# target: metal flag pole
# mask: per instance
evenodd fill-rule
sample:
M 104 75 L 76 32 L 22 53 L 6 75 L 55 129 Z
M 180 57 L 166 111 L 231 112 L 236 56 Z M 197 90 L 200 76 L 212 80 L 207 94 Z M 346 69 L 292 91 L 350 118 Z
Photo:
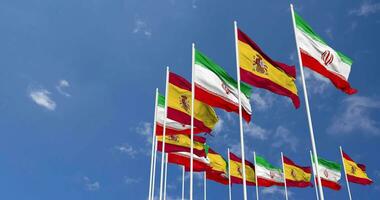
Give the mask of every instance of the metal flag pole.
M 163 128 L 162 143 L 161 162 L 161 167 L 160 186 L 160 191 L 159 200 L 163 200 L 163 190 L 164 172 L 164 165 L 165 159 L 164 161 L 165 155 L 165 147 L 166 131 L 166 127 L 167 109 L 168 92 L 169 71 L 169 67 L 167 67 L 166 72 L 166 79 L 165 98 L 165 106 L 164 117 Z
M 154 161 L 155 145 L 156 125 L 157 109 L 158 92 L 158 88 L 156 88 L 155 95 L 154 119 L 153 128 L 152 137 L 152 141 L 151 160 L 150 171 L 149 188 L 149 195 L 148 199 L 150 199 L 152 200 L 152 189 L 154 186 L 152 181 L 153 179 L 154 174 L 153 173 L 153 164 L 155 160 Z
M 182 200 L 184 200 L 184 196 L 185 188 L 184 190 L 185 186 L 184 188 L 185 182 L 185 166 L 182 166 Z
M 285 195 L 285 199 L 288 200 L 288 196 L 287 187 L 285 173 L 285 168 L 284 161 L 283 152 L 281 152 L 282 165 L 283 169 L 283 175 L 284 183 Z
M 152 183 L 152 187 L 151 200 L 155 199 L 154 198 L 155 190 L 155 180 L 156 172 L 157 152 L 157 137 L 155 136 L 154 138 L 155 148 L 153 162 L 154 160 L 153 165 L 153 172 Z
M 194 142 L 193 143 L 194 137 L 194 104 L 195 94 L 194 79 L 194 75 L 195 69 L 194 71 L 195 53 L 195 45 L 196 44 L 192 43 L 192 83 L 191 87 L 192 92 L 191 111 L 191 139 L 190 166 L 190 200 L 193 200 L 193 152 L 194 154 L 193 150 Z
M 293 6 L 294 5 L 290 4 L 292 17 L 293 24 L 294 34 L 298 56 L 299 61 L 299 65 L 301 74 L 301 78 L 303 87 L 305 103 L 308 121 L 309 128 L 312 146 L 313 154 L 315 158 L 318 158 L 317 152 L 314 135 L 312 121 L 309 105 L 308 96 L 304 74 L 302 61 L 299 47 L 298 42 L 296 36 L 296 28 L 294 12 Z M 325 200 L 324 199 L 323 191 L 321 181 L 319 174 L 319 168 L 318 159 L 314 159 L 317 167 L 316 173 L 318 181 L 318 186 L 321 199 L 321 200 Z
M 229 183 L 229 200 L 232 200 L 231 185 L 231 175 L 230 160 L 230 150 L 228 147 L 228 177 L 229 181 L 228 179 Z
M 339 149 L 340 147 L 340 151 L 342 162 L 343 167 L 346 181 L 348 193 L 349 195 L 349 200 L 352 200 L 352 198 L 349 184 L 347 175 L 346 170 L 346 166 L 345 168 L 344 161 L 342 148 L 340 145 Z
M 313 159 L 312 153 L 310 150 L 310 156 L 312 167 L 313 173 L 313 177 L 315 188 L 316 196 L 317 198 L 315 199 L 319 200 L 318 188 L 315 175 L 315 168 L 316 170 L 315 166 L 315 162 L 314 164 Z
M 239 56 L 238 41 L 237 23 L 238 22 L 234 21 L 235 45 L 236 65 L 237 73 L 238 92 L 239 110 L 239 119 L 240 133 L 240 137 L 242 161 L 243 184 L 243 192 L 244 200 L 247 200 L 247 195 L 246 176 L 245 156 L 244 140 L 243 129 L 242 109 L 241 103 L 240 78 Z
M 164 195 L 163 199 L 166 200 L 167 194 L 166 196 L 167 182 L 167 175 L 168 159 L 168 153 L 165 153 L 165 171 L 164 186 Z
M 259 193 L 258 188 L 259 190 L 258 185 L 259 183 L 258 182 L 256 166 L 257 166 L 256 161 L 256 154 L 254 150 L 254 161 L 255 175 L 255 181 L 256 185 L 255 183 L 256 187 L 256 200 L 259 200 Z
M 208 199 L 207 198 L 207 183 L 206 174 L 206 170 L 204 173 L 204 200 Z

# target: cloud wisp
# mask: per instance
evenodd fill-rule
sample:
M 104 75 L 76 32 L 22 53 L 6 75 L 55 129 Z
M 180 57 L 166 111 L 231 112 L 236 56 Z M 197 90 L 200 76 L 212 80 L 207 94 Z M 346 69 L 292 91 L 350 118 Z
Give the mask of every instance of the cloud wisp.
M 92 181 L 89 177 L 85 176 L 84 175 L 83 179 L 85 187 L 86 190 L 91 191 L 96 191 L 100 189 L 100 183 L 97 181 Z
M 68 81 L 66 80 L 60 80 L 57 86 L 56 87 L 57 91 L 62 95 L 66 97 L 71 97 L 71 95 L 69 93 L 65 92 L 65 89 L 70 87 L 70 85 Z
M 362 16 L 368 16 L 372 14 L 374 14 L 380 11 L 380 3 L 373 3 L 370 1 L 363 1 L 359 7 L 360 8 L 353 9 L 349 11 L 349 14 L 353 15 Z
M 142 34 L 147 37 L 150 38 L 152 35 L 152 33 L 147 24 L 144 20 L 140 19 L 136 19 L 134 23 L 135 23 L 132 33 L 137 34 Z
M 119 145 L 114 147 L 117 151 L 123 154 L 125 154 L 131 158 L 135 158 L 136 154 L 138 154 L 138 151 L 132 146 L 128 144 L 122 144 L 124 145 Z
M 30 89 L 29 93 L 29 97 L 38 105 L 50 111 L 54 111 L 56 108 L 56 102 L 51 99 L 50 94 L 51 94 L 48 90 L 41 88 L 38 89 Z

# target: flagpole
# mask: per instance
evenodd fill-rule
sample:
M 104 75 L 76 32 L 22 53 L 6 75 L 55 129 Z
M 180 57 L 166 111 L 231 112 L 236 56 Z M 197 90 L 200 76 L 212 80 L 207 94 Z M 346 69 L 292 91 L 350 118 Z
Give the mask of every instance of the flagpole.
M 207 198 L 207 185 L 206 174 L 206 170 L 204 173 L 204 200 L 208 199 Z
M 169 72 L 169 67 L 167 67 L 166 70 L 166 79 L 165 98 L 165 106 L 164 117 L 163 128 L 162 143 L 161 162 L 161 167 L 160 186 L 160 191 L 159 200 L 163 200 L 163 194 L 162 196 L 163 190 L 164 171 L 165 146 L 166 132 L 166 126 L 167 110 L 168 90 Z
M 315 141 L 313 128 L 311 115 L 309 105 L 308 96 L 305 79 L 304 76 L 303 66 L 300 52 L 298 42 L 296 36 L 296 27 L 294 13 L 293 6 L 294 5 L 290 4 L 292 17 L 294 33 L 299 62 L 299 65 L 301 74 L 301 78 L 303 87 L 305 103 L 306 107 L 308 122 L 311 140 L 312 146 L 313 154 L 316 159 L 315 158 L 316 168 L 316 173 L 318 181 L 318 186 L 321 199 L 321 200 L 325 200 L 324 199 L 323 191 L 321 181 L 319 174 L 319 168 L 317 151 Z
M 152 193 L 152 189 L 154 186 L 152 185 L 153 173 L 154 152 L 155 148 L 155 143 L 156 125 L 157 107 L 158 93 L 158 89 L 157 87 L 155 92 L 155 96 L 154 119 L 153 127 L 152 138 L 152 142 L 151 159 L 150 173 L 149 186 L 149 195 L 148 199 L 151 199 Z
M 315 173 L 315 163 L 313 162 L 313 158 L 311 150 L 310 152 L 310 156 L 312 167 L 313 173 L 313 177 L 315 188 L 315 189 L 317 200 L 319 200 L 318 187 L 316 180 Z
M 228 172 L 229 186 L 229 200 L 232 200 L 231 187 L 231 176 L 230 161 L 230 150 L 228 147 Z
M 342 147 L 340 145 L 339 149 L 340 147 L 340 151 L 343 167 L 345 176 L 347 187 L 348 192 L 349 196 L 349 200 L 352 200 L 352 198 L 349 184 L 347 175 L 346 170 L 346 168 L 344 162 Z
M 192 92 L 191 111 L 191 139 L 190 166 L 190 200 L 193 200 L 193 152 L 194 154 L 193 149 L 194 141 L 193 143 L 194 137 L 194 104 L 195 94 L 194 79 L 194 75 L 195 69 L 194 71 L 195 52 L 195 45 L 196 44 L 192 43 L 192 83 L 191 87 Z
M 243 128 L 242 112 L 241 101 L 241 95 L 240 86 L 241 88 L 240 80 L 239 57 L 238 40 L 237 23 L 238 22 L 234 21 L 235 45 L 235 48 L 237 76 L 238 89 L 239 109 L 239 119 L 240 133 L 240 137 L 242 161 L 243 184 L 243 192 L 244 200 L 247 200 L 247 195 L 246 176 L 245 155 L 244 141 Z
M 155 183 L 156 169 L 156 165 L 157 159 L 156 161 L 157 155 L 157 138 L 155 135 L 154 140 L 155 146 L 153 162 L 153 170 L 152 185 L 152 189 L 151 200 L 155 199 L 154 198 L 155 188 Z
M 259 193 L 258 188 L 259 190 L 258 186 L 259 182 L 258 184 L 257 172 L 256 167 L 257 166 L 256 161 L 256 154 L 254 150 L 254 161 L 255 175 L 256 190 L 256 200 L 259 200 Z
M 165 172 L 164 187 L 164 200 L 166 200 L 166 195 L 167 197 L 166 193 L 167 185 L 167 174 L 168 160 L 168 153 L 165 153 Z
M 182 166 L 182 200 L 184 200 L 184 196 L 185 188 L 184 190 L 185 178 L 185 166 Z
M 288 200 L 288 196 L 287 187 L 285 173 L 285 168 L 284 161 L 283 152 L 281 152 L 282 165 L 283 169 L 284 184 L 285 194 L 286 200 Z

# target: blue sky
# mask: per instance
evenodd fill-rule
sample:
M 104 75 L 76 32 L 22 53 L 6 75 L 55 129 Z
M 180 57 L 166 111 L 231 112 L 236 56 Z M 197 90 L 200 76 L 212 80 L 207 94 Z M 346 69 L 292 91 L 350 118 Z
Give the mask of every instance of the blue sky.
M 0 198 L 23 200 L 63 199 L 82 200 L 115 199 L 146 199 L 148 190 L 150 159 L 150 145 L 149 140 L 153 118 L 155 87 L 164 92 L 165 66 L 169 65 L 173 71 L 190 79 L 191 43 L 226 69 L 232 76 L 236 76 L 233 33 L 233 20 L 274 59 L 298 65 L 288 1 L 270 1 L 164 0 L 160 1 L 146 0 L 67 0 L 63 1 L 31 0 L 0 0 Z M 307 71 L 307 78 L 318 152 L 324 158 L 340 162 L 339 145 L 355 159 L 367 165 L 369 175 L 376 183 L 368 187 L 351 184 L 353 199 L 376 199 L 380 194 L 380 163 L 377 153 L 380 138 L 380 92 L 378 88 L 380 84 L 378 62 L 380 23 L 380 1 L 326 1 L 306 0 L 293 2 L 297 10 L 331 46 L 345 53 L 354 60 L 350 77 L 351 84 L 360 91 L 357 95 L 348 96 L 337 90 L 326 80 Z M 280 165 L 280 151 L 301 165 L 309 165 L 310 142 L 301 85 L 297 82 L 301 99 L 301 109 L 295 110 L 287 99 L 260 89 L 254 89 L 251 101 L 254 112 L 252 123 L 245 127 L 246 152 L 250 160 L 254 150 L 274 164 Z M 208 143 L 226 157 L 228 146 L 237 154 L 239 147 L 238 116 L 218 110 L 220 121 L 213 137 L 208 137 Z M 169 165 L 168 192 L 169 199 L 177 199 L 180 195 L 180 170 L 178 166 Z M 227 187 L 208 181 L 208 196 L 212 199 L 227 199 Z M 291 199 L 314 199 L 314 188 L 301 189 L 290 189 Z M 260 195 L 266 199 L 283 199 L 282 188 L 260 189 Z M 347 199 L 345 183 L 342 179 L 342 190 L 338 192 L 325 189 L 326 199 Z M 195 198 L 200 199 L 203 194 L 201 175 L 196 175 Z M 242 186 L 233 185 L 233 199 L 241 199 Z M 248 195 L 252 200 L 255 190 L 250 186 Z

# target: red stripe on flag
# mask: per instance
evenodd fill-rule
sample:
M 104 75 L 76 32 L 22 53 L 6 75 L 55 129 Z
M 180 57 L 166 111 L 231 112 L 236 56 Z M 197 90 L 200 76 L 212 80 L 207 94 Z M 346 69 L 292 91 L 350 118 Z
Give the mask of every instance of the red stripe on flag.
M 312 187 L 312 184 L 309 182 L 301 181 L 297 181 L 286 179 L 287 188 L 288 187 L 300 187 L 304 188 L 305 187 L 310 187 L 308 186 Z
M 355 183 L 363 185 L 369 185 L 373 183 L 373 181 L 371 179 L 361 178 L 353 176 L 347 174 L 347 178 L 349 182 Z
M 303 167 L 296 164 L 291 160 L 285 156 L 283 156 L 284 160 L 284 164 L 285 162 L 286 164 L 294 166 L 301 169 L 306 173 L 312 174 L 311 173 L 311 167 Z
M 191 152 L 191 148 L 189 147 L 187 147 L 165 143 L 165 151 L 166 153 L 177 152 L 186 152 L 190 153 Z M 193 151 L 195 155 L 201 156 L 205 156 L 205 150 L 199 150 L 194 148 Z M 159 141 L 157 143 L 157 150 L 161 152 L 162 152 L 162 143 L 163 142 Z
M 231 152 L 230 153 L 230 159 L 237 162 L 242 163 L 241 161 L 243 160 Z M 253 169 L 254 169 L 254 164 L 246 160 L 245 159 L 245 164 L 249 166 Z
M 228 185 L 229 182 L 227 177 L 224 176 L 222 172 L 215 171 L 211 170 L 213 171 L 209 170 L 211 171 L 206 171 L 206 177 L 208 180 L 212 180 L 218 183 L 220 183 L 224 185 Z
M 168 162 L 171 163 L 180 165 L 184 166 L 186 171 L 190 171 L 190 157 L 184 156 L 180 154 L 173 153 L 169 153 L 168 156 Z M 194 159 L 193 162 L 193 169 L 195 172 L 199 172 L 204 171 L 211 169 L 211 167 L 207 165 L 207 164 L 196 159 Z
M 345 79 L 334 73 L 328 70 L 322 65 L 314 58 L 306 53 L 301 49 L 300 48 L 301 54 L 301 58 L 304 66 L 309 68 L 327 78 L 333 83 L 335 87 L 350 95 L 357 93 L 357 90 L 351 87 L 349 82 L 345 80 Z
M 190 129 L 181 130 L 173 129 L 167 126 L 165 135 L 178 135 L 176 134 L 190 135 L 191 133 L 191 129 L 189 128 Z M 158 136 L 162 136 L 163 134 L 163 126 L 161 124 L 157 123 L 156 128 L 156 135 Z M 195 127 L 194 128 L 194 134 L 202 133 L 203 132 L 199 129 Z
M 181 123 L 190 125 L 191 120 L 191 116 L 186 113 L 184 113 L 175 109 L 168 107 L 167 110 L 167 117 L 171 119 L 177 121 Z M 212 130 L 203 124 L 203 122 L 195 118 L 194 119 L 194 127 L 196 127 L 198 128 L 204 132 L 210 133 Z
M 280 183 L 269 180 L 262 178 L 258 177 L 257 179 L 258 183 L 258 186 L 266 187 L 270 187 L 275 185 L 278 186 L 284 186 L 284 183 Z
M 231 183 L 236 184 L 243 184 L 243 179 L 241 178 L 236 177 L 232 176 L 231 177 Z M 253 186 L 257 185 L 253 182 L 251 182 L 246 180 L 247 185 Z
M 321 178 L 321 182 L 323 187 L 326 187 L 337 191 L 341 189 L 341 186 L 339 185 L 340 184 L 332 181 L 331 181 Z M 316 177 L 316 182 L 318 185 L 318 181 Z
M 170 72 L 169 75 L 169 83 L 170 83 L 182 89 L 187 90 L 191 92 L 191 83 L 184 78 L 172 72 Z

